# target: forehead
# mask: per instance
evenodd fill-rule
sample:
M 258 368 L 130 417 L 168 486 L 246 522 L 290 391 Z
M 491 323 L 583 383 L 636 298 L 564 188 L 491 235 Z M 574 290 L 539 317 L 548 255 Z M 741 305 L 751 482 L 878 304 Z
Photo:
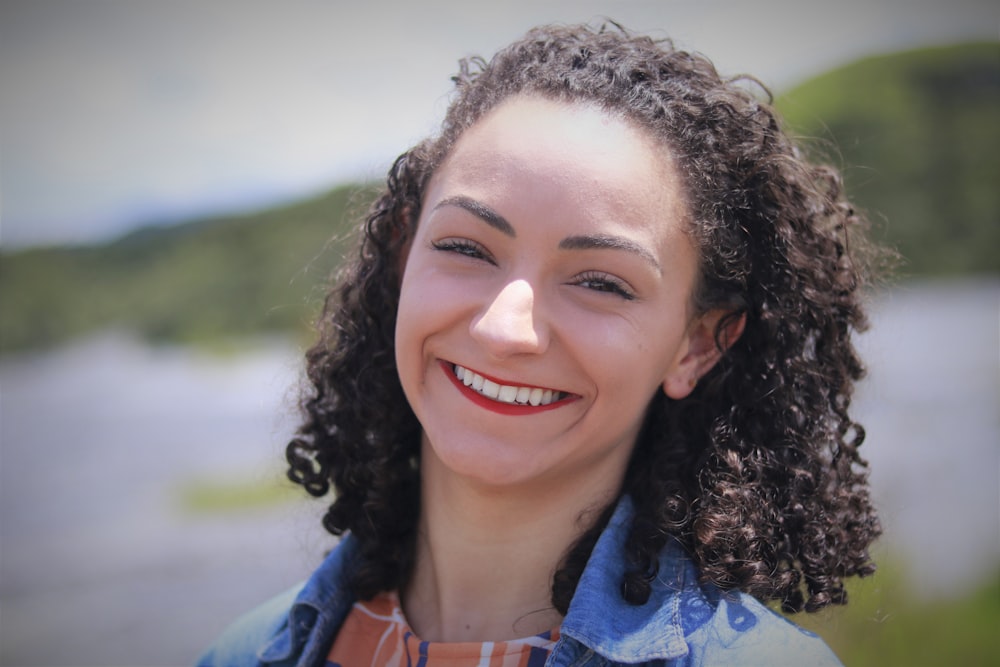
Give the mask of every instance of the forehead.
M 645 130 L 594 105 L 560 102 L 534 96 L 520 96 L 507 100 L 466 130 L 435 174 L 427 194 L 430 199 L 462 194 L 507 207 L 503 214 L 516 217 L 518 210 L 540 207 L 578 217 L 600 219 L 605 223 L 628 222 L 630 227 L 643 226 L 661 232 L 665 226 L 676 230 L 687 216 L 682 189 L 669 150 Z

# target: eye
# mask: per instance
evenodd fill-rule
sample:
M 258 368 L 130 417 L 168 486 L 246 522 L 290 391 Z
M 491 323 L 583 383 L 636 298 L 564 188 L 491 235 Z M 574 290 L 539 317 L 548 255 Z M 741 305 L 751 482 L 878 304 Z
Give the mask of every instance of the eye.
M 484 246 L 476 242 L 467 239 L 457 238 L 447 238 L 437 241 L 433 241 L 431 245 L 434 249 L 439 251 L 453 253 L 474 259 L 485 261 L 491 264 L 496 264 Z
M 616 295 L 626 300 L 635 300 L 635 295 L 625 282 L 609 274 L 591 271 L 582 274 L 576 278 L 575 285 L 597 292 L 602 292 Z

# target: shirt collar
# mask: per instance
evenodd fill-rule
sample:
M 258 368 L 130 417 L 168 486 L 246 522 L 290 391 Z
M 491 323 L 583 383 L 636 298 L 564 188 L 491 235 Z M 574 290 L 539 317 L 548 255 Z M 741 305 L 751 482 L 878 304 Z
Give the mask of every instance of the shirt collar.
M 585 568 L 561 628 L 562 635 L 571 637 L 599 654 L 612 660 L 626 663 L 673 659 L 686 655 L 688 651 L 681 615 L 682 592 L 685 586 L 696 586 L 696 574 L 689 560 L 684 557 L 679 545 L 671 541 L 661 554 L 658 570 L 648 602 L 638 606 L 630 604 L 623 599 L 621 589 L 626 566 L 624 547 L 634 511 L 631 499 L 626 496 L 621 499 L 607 527 L 602 533 Z
M 621 589 L 625 571 L 625 544 L 634 511 L 631 499 L 625 495 L 619 502 L 608 525 L 602 533 L 585 568 L 560 631 L 562 636 L 571 638 L 611 660 L 625 663 L 675 659 L 688 653 L 682 617 L 682 593 L 697 585 L 697 574 L 678 544 L 670 542 L 661 554 L 658 571 L 648 601 L 642 605 L 631 605 L 622 598 Z M 350 566 L 357 560 L 358 542 L 348 533 L 307 581 L 290 610 L 287 625 L 257 654 L 263 663 L 284 663 L 294 656 L 303 658 L 296 664 L 311 664 L 316 652 L 326 650 L 355 600 L 347 588 Z
M 347 534 L 339 542 L 332 552 L 310 577 L 296 598 L 289 612 L 286 626 L 258 652 L 258 656 L 263 663 L 285 663 L 295 656 L 302 656 L 295 664 L 312 664 L 316 658 L 316 652 L 328 650 L 336 631 L 342 623 L 354 602 L 354 598 L 348 588 L 350 565 L 356 561 L 359 545 L 351 535 Z

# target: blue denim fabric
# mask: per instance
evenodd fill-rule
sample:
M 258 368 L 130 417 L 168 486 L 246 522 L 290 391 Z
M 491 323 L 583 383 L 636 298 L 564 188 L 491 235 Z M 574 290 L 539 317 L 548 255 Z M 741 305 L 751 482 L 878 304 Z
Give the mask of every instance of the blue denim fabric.
M 738 665 L 776 667 L 784 665 L 834 666 L 841 664 L 831 650 L 814 634 L 797 627 L 750 596 L 698 584 L 696 569 L 677 544 L 670 544 L 661 555 L 659 573 L 647 604 L 633 607 L 622 599 L 620 589 L 624 567 L 623 547 L 633 510 L 629 498 L 622 499 L 588 562 L 561 628 L 561 637 L 546 664 L 550 667 L 632 665 L 679 667 Z M 234 623 L 199 661 L 199 667 L 322 667 L 333 640 L 355 601 L 345 585 L 358 544 L 347 535 L 305 584 L 259 607 Z

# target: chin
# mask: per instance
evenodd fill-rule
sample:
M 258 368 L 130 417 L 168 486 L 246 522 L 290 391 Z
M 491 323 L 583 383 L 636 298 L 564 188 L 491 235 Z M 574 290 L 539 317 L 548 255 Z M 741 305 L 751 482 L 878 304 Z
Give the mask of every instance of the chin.
M 504 446 L 499 444 L 480 443 L 475 445 L 435 446 L 428 443 L 425 437 L 425 445 L 430 451 L 431 457 L 423 456 L 424 465 L 428 464 L 441 468 L 437 473 L 455 476 L 489 487 L 509 487 L 527 483 L 541 473 L 536 467 L 538 459 L 537 452 L 532 456 L 530 452 L 503 452 Z

